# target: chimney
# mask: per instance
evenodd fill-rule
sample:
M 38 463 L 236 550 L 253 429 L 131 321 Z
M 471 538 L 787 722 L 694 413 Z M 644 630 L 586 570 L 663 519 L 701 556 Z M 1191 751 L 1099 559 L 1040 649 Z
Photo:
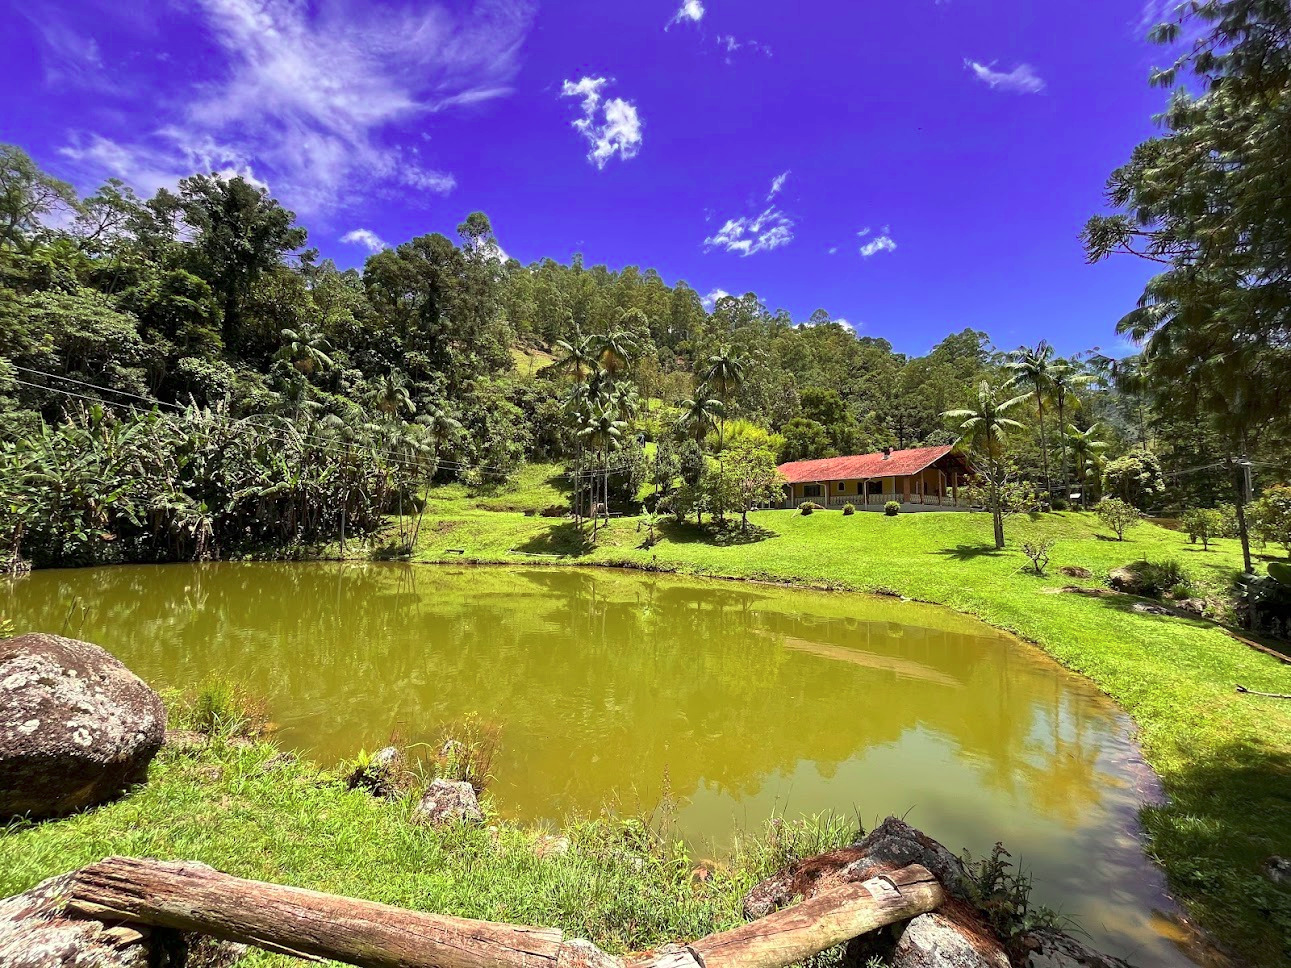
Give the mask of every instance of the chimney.
M 882 451 L 884 461 L 885 460 L 889 460 L 892 450 L 891 446 L 885 446 Z

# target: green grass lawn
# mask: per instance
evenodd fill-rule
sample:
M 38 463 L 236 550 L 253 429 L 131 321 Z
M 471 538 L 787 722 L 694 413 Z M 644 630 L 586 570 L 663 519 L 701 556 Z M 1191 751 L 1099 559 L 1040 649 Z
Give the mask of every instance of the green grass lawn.
M 1173 891 L 1214 937 L 1255 964 L 1271 965 L 1291 962 L 1291 892 L 1264 878 L 1260 866 L 1271 855 L 1291 856 L 1291 702 L 1236 694 L 1237 683 L 1262 692 L 1291 693 L 1291 667 L 1247 646 L 1212 622 L 1135 613 L 1129 596 L 1089 597 L 1059 591 L 1069 585 L 1101 586 L 1109 569 L 1139 558 L 1180 560 L 1198 586 L 1226 589 L 1241 566 L 1237 541 L 1223 539 L 1206 552 L 1179 533 L 1145 522 L 1116 542 L 1091 513 L 1069 512 L 1008 520 L 1006 550 L 994 550 L 987 515 L 959 512 L 883 515 L 876 513 L 769 511 L 751 514 L 749 533 L 665 523 L 649 548 L 638 518 L 615 518 L 592 547 L 571 522 L 483 510 L 463 492 L 436 491 L 414 559 L 431 562 L 545 562 L 624 566 L 862 591 L 885 591 L 963 611 L 1038 644 L 1062 663 L 1092 680 L 1134 717 L 1145 756 L 1163 780 L 1169 803 L 1143 812 L 1149 850 L 1167 871 Z M 1023 540 L 1042 537 L 1056 539 L 1048 577 L 1035 577 L 1020 549 Z M 1062 566 L 1083 566 L 1095 577 L 1081 581 L 1060 575 Z

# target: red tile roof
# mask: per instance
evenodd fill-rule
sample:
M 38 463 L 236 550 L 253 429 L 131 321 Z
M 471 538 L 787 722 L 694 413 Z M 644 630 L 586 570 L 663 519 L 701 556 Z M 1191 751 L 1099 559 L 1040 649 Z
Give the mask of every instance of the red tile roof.
M 781 465 L 778 469 L 790 483 L 810 483 L 914 475 L 925 469 L 953 450 L 952 446 L 939 446 L 892 451 L 888 458 L 881 453 L 792 462 Z

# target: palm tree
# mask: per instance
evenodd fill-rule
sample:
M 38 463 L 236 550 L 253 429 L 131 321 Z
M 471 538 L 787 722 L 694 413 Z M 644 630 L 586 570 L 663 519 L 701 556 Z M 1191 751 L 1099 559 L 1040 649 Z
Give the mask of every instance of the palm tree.
M 1067 450 L 1067 437 L 1063 430 L 1068 426 L 1066 422 L 1067 409 L 1078 410 L 1082 404 L 1076 392 L 1093 381 L 1093 376 L 1083 372 L 1072 362 L 1065 360 L 1057 360 L 1052 368 L 1051 383 L 1051 395 L 1056 408 L 1059 429 L 1060 457 L 1060 477 L 1063 488 L 1062 496 L 1065 501 L 1069 496 L 1070 483 L 1068 473 Z
M 961 436 L 961 444 L 965 444 L 977 460 L 990 489 L 995 545 L 998 550 L 1004 548 L 1003 513 L 1001 490 L 1009 477 L 1006 459 L 1006 439 L 1008 433 L 1022 428 L 1022 424 L 1006 415 L 1033 395 L 1029 392 L 1000 402 L 998 391 L 984 380 L 979 386 L 974 407 L 947 411 L 942 416 L 956 424 Z
M 605 509 L 606 518 L 608 523 L 608 505 L 609 453 L 621 447 L 627 422 L 618 419 L 614 410 L 610 408 L 596 408 L 586 413 L 584 423 L 578 432 L 578 436 L 596 451 L 600 458 L 602 485 L 602 499 Z M 600 516 L 597 512 L 595 488 L 593 488 L 592 500 L 593 508 L 592 539 L 596 538 Z
M 328 339 L 305 324 L 297 330 L 288 328 L 281 331 L 281 336 L 284 342 L 278 354 L 279 358 L 285 360 L 301 373 L 308 376 L 318 370 L 330 368 L 334 363 L 330 355 L 332 347 Z
M 1099 354 L 1091 357 L 1090 362 L 1098 374 L 1101 383 L 1114 388 L 1134 402 L 1135 416 L 1139 431 L 1141 449 L 1148 450 L 1147 423 L 1147 383 L 1141 353 L 1119 359 Z
M 613 379 L 629 368 L 636 343 L 634 339 L 629 333 L 620 330 L 599 335 L 593 338 L 593 346 L 597 362 L 601 368 Z
M 703 391 L 708 388 L 701 386 L 693 399 L 681 401 L 682 415 L 677 423 L 678 429 L 696 441 L 702 447 L 704 439 L 717 425 L 724 412 L 724 406 L 720 400 L 708 397 Z
M 375 385 L 369 394 L 369 400 L 377 410 L 388 417 L 395 417 L 403 413 L 411 413 L 416 410 L 408 389 L 406 377 L 399 370 L 393 370 L 384 376 L 378 378 Z
M 573 374 L 576 382 L 582 382 L 588 375 L 596 372 L 599 368 L 599 355 L 595 337 L 589 336 L 584 337 L 577 333 L 572 343 L 563 339 L 556 341 L 555 347 L 563 352 L 562 356 L 552 367 L 559 372 L 567 372 Z
M 416 418 L 416 423 L 427 428 L 429 434 L 434 442 L 436 453 L 440 453 L 446 444 L 454 438 L 462 429 L 462 423 L 448 415 L 444 410 L 432 406 L 426 413 Z
M 1030 391 L 1027 395 L 1035 400 L 1038 409 L 1043 476 L 1045 480 L 1046 494 L 1052 493 L 1049 470 L 1044 408 L 1045 400 L 1052 392 L 1053 373 L 1056 366 L 1053 347 L 1042 339 L 1034 348 L 1021 347 L 1013 353 L 1013 358 L 1005 367 L 1013 373 L 1010 384 L 1017 386 L 1029 385 Z
M 1091 460 L 1107 447 L 1106 443 L 1096 438 L 1099 425 L 1095 423 L 1084 431 L 1080 431 L 1075 425 L 1068 425 L 1064 438 L 1065 449 L 1069 450 L 1076 465 L 1081 491 L 1081 507 L 1088 507 L 1088 489 L 1086 485 L 1088 473 L 1092 469 Z
M 727 404 L 735 391 L 745 382 L 745 364 L 742 358 L 734 353 L 730 346 L 722 346 L 719 351 L 708 358 L 707 365 L 701 376 L 703 383 L 710 387 L 723 404 Z

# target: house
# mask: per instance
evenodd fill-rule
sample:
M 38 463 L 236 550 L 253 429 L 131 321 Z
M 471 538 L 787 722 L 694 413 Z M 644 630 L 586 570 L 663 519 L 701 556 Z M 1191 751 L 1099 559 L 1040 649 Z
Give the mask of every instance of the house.
M 972 473 L 966 457 L 949 445 L 899 450 L 887 448 L 878 453 L 785 463 L 778 468 L 786 479 L 784 507 L 795 507 L 806 500 L 828 507 L 839 507 L 851 502 L 857 509 L 881 509 L 890 501 L 900 502 L 905 510 L 924 510 L 968 508 L 962 490 Z

